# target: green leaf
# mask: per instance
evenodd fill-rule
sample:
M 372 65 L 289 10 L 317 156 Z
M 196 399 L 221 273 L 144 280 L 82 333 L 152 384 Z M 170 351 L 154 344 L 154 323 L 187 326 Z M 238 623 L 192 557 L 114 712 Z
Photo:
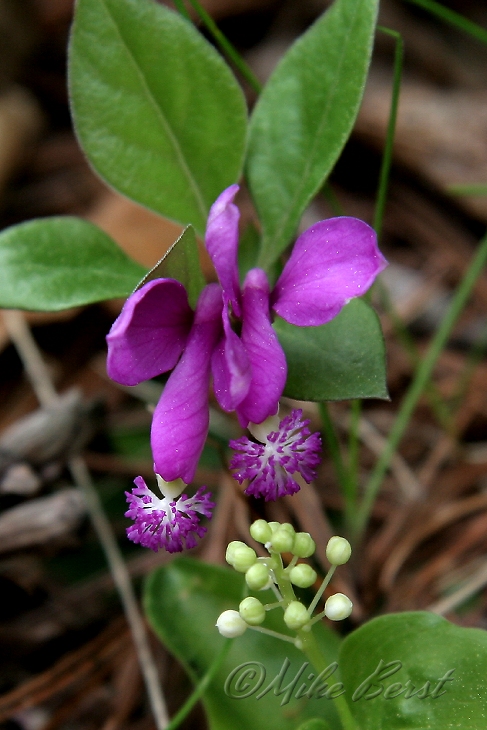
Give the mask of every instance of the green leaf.
M 172 278 L 182 283 L 186 289 L 191 307 L 195 308 L 200 293 L 206 284 L 202 273 L 194 228 L 189 224 L 162 258 L 147 274 L 138 285 L 137 290 L 148 282 L 158 278 Z
M 371 621 L 349 635 L 343 643 L 340 653 L 340 667 L 344 684 L 347 689 L 346 698 L 361 730 L 461 730 L 478 730 L 487 726 L 487 632 L 479 629 L 459 627 L 434 614 L 426 612 L 409 612 L 382 616 Z
M 308 677 L 314 669 L 308 665 L 298 679 L 294 688 L 289 690 L 290 700 L 281 705 L 287 693 L 275 694 L 272 689 L 258 700 L 257 697 L 279 673 L 286 658 L 291 662 L 282 680 L 282 688 L 290 685 L 307 659 L 292 644 L 249 630 L 242 636 L 233 640 L 230 650 L 210 687 L 204 692 L 203 701 L 211 730 L 227 730 L 231 727 L 240 730 L 293 730 L 307 718 L 321 716 L 327 720 L 330 730 L 338 730 L 340 726 L 332 700 L 318 699 L 294 698 L 295 691 L 304 683 L 308 688 L 312 682 Z M 147 616 L 156 633 L 183 665 L 195 684 L 204 676 L 221 650 L 225 639 L 218 634 L 215 624 L 218 617 L 224 610 L 235 609 L 246 594 L 243 576 L 225 568 L 210 565 L 188 558 L 180 558 L 150 574 L 145 588 L 144 603 Z M 336 658 L 339 640 L 333 632 L 322 624 L 313 628 L 326 661 L 331 664 Z M 282 610 L 273 610 L 266 617 L 264 626 L 283 633 L 289 633 L 282 620 Z M 258 596 L 263 602 L 276 600 L 269 591 Z M 328 681 L 334 683 L 335 673 Z
M 379 0 L 336 0 L 333 4 L 302 37 L 296 41 L 276 68 L 261 94 L 251 118 L 247 170 L 250 188 L 263 227 L 263 241 L 258 265 L 267 269 L 286 247 L 294 235 L 302 214 L 333 168 L 352 130 L 362 97 L 370 59 Z
M 97 172 L 120 192 L 169 218 L 194 225 L 198 232 L 204 232 L 208 209 L 223 189 L 236 181 L 240 174 L 245 146 L 247 117 L 244 97 L 231 71 L 217 52 L 186 19 L 151 0 L 78 0 L 70 43 L 69 62 L 69 79 L 72 108 L 76 130 L 83 148 Z
M 327 722 L 319 718 L 313 718 L 298 726 L 297 730 L 329 730 L 329 726 Z
M 113 240 L 93 224 L 75 217 L 54 217 L 30 221 L 4 230 L 0 234 L 0 307 L 44 311 L 55 311 L 112 298 L 125 297 L 130 294 L 143 274 L 145 269 L 125 255 Z
M 330 323 L 317 327 L 297 327 L 277 318 L 273 325 L 286 356 L 288 375 L 284 395 L 295 399 L 316 401 L 364 398 L 388 398 L 386 379 L 385 346 L 379 320 L 374 310 L 361 299 L 352 299 Z

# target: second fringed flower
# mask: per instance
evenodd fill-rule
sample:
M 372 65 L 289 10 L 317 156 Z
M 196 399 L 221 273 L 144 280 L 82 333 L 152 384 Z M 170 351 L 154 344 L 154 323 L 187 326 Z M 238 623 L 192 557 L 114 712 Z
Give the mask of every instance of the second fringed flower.
M 289 495 L 299 491 L 300 487 L 292 476 L 298 472 L 308 484 L 316 477 L 316 468 L 320 462 L 321 440 L 319 433 L 310 433 L 308 428 L 309 420 L 302 420 L 302 410 L 293 410 L 291 414 L 280 421 L 278 429 L 265 435 L 249 426 L 249 429 L 261 443 L 256 443 L 245 437 L 230 442 L 230 447 L 236 451 L 229 466 L 234 472 L 233 476 L 240 484 L 248 479 L 249 483 L 244 493 L 256 497 L 264 497 L 266 501 L 275 500 L 285 495 Z
M 167 483 L 156 473 L 157 483 L 162 496 L 161 498 L 148 488 L 143 478 L 139 476 L 134 480 L 135 488 L 130 492 L 125 492 L 129 506 L 125 516 L 135 521 L 127 530 L 127 537 L 135 543 L 151 549 L 156 552 L 162 548 L 171 553 L 180 552 L 184 549 L 190 549 L 196 546 L 196 537 L 202 537 L 207 529 L 199 524 L 201 514 L 210 519 L 214 504 L 211 500 L 211 495 L 202 487 L 191 497 L 181 493 L 185 487 L 181 479 Z

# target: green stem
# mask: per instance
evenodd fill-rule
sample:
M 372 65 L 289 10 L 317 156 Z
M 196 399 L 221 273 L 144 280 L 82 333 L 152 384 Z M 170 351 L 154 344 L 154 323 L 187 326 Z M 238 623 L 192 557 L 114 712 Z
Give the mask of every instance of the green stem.
M 259 81 L 255 76 L 250 68 L 235 48 L 220 30 L 212 18 L 200 4 L 197 0 L 188 0 L 193 7 L 208 30 L 222 51 L 234 64 L 251 87 L 256 93 L 260 93 L 262 87 Z
M 378 238 L 380 238 L 381 233 L 388 188 L 396 124 L 402 72 L 404 47 L 401 35 L 396 31 L 382 26 L 378 26 L 378 30 L 394 38 L 396 43 L 395 50 L 393 84 L 390 110 L 385 145 L 382 160 L 377 195 L 373 226 L 376 232 Z
M 179 13 L 189 21 L 191 22 L 191 19 L 189 14 L 184 4 L 183 0 L 174 0 L 174 3 Z
M 395 336 L 402 345 L 408 356 L 413 370 L 417 368 L 422 359 L 413 337 L 401 319 L 395 308 L 388 291 L 380 279 L 375 284 L 377 290 L 379 295 L 381 305 L 390 319 L 393 327 Z M 449 408 L 442 398 L 435 384 L 430 381 L 425 388 L 425 393 L 429 400 L 430 405 L 440 426 L 446 431 L 452 433 L 452 414 Z
M 337 566 L 333 564 L 330 568 L 315 596 L 312 602 L 308 608 L 308 612 L 310 616 L 311 616 L 315 608 L 322 596 L 326 588 L 330 582 L 333 575 L 335 571 Z
M 265 634 L 292 644 L 296 646 L 296 639 L 290 636 L 282 634 L 273 630 L 260 626 L 253 626 L 249 625 L 248 628 L 255 631 Z
M 203 677 L 197 685 L 190 696 L 174 716 L 167 726 L 165 730 L 174 730 L 180 725 L 190 712 L 196 703 L 201 697 L 217 673 L 225 659 L 232 643 L 232 639 L 227 639 L 219 652 Z
M 329 204 L 335 216 L 341 216 L 345 215 L 343 208 L 332 186 L 328 180 L 324 184 L 322 188 L 322 193 Z
M 326 669 L 331 662 L 323 654 L 318 647 L 316 641 L 311 629 L 307 631 L 302 629 L 296 633 L 299 641 L 299 646 L 305 654 L 318 673 Z M 293 586 L 283 566 L 281 554 L 271 551 L 271 554 L 273 563 L 272 568 L 281 593 L 282 594 L 286 605 L 296 600 Z M 342 724 L 343 730 L 358 730 L 344 696 L 340 696 L 333 699 L 334 703 Z M 315 598 L 314 604 L 315 606 L 332 576 L 336 566 L 332 566 Z
M 362 409 L 362 401 L 357 399 L 351 402 L 351 415 L 349 431 L 348 446 L 348 462 L 349 484 L 349 491 L 351 495 L 352 509 L 355 513 L 356 503 L 359 466 L 359 428 Z
M 298 635 L 301 645 L 301 649 L 315 669 L 319 673 L 326 669 L 333 661 L 324 656 L 322 650 L 318 647 L 315 636 L 311 630 L 309 631 L 299 630 Z M 342 726 L 344 730 L 357 730 L 356 724 L 344 695 L 333 698 L 333 702 L 338 713 Z
M 386 445 L 371 474 L 365 489 L 364 497 L 358 511 L 354 527 L 354 537 L 357 542 L 362 536 L 365 529 L 375 500 L 389 465 L 407 427 L 413 412 L 425 387 L 430 379 L 437 360 L 446 344 L 456 321 L 461 313 L 482 270 L 487 260 L 487 235 L 481 241 L 477 251 L 453 297 L 446 314 L 430 345 L 424 358 L 419 365 L 414 378 L 402 402 L 397 416 L 387 441 Z
M 450 24 L 460 29 L 485 44 L 487 44 L 487 30 L 454 11 L 433 0 L 406 0 L 425 9 L 445 22 Z
M 320 402 L 319 407 L 323 432 L 338 480 L 344 494 L 346 514 L 353 506 L 353 495 L 349 489 L 349 481 L 348 472 L 342 456 L 340 446 L 334 425 L 331 419 L 328 408 L 326 403 Z

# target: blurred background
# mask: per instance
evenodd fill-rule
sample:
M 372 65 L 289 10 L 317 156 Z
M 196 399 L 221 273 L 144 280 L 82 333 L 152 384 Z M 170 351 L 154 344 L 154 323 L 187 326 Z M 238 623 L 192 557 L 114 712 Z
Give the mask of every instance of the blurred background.
M 25 314 L 61 397 L 56 409 L 41 410 L 0 316 L 0 729 L 8 730 L 96 729 L 150 730 L 153 726 L 129 632 L 101 550 L 78 492 L 65 468 L 68 456 L 83 452 L 137 588 L 150 569 L 171 558 L 127 544 L 124 493 L 136 475 L 153 476 L 149 444 L 150 412 L 146 405 L 157 400 L 158 384 L 127 391 L 106 379 L 104 339 L 122 303 L 109 302 L 56 314 Z M 360 420 L 360 477 L 364 479 L 381 452 L 405 391 L 464 274 L 487 222 L 487 46 L 407 1 L 382 0 L 379 23 L 403 35 L 405 59 L 393 161 L 381 246 L 391 264 L 373 293 L 386 336 L 390 400 L 365 403 Z M 487 628 L 486 570 L 487 526 L 487 278 L 484 273 L 437 363 L 434 380 L 416 410 L 375 505 L 368 534 L 355 565 L 343 567 L 333 586 L 353 598 L 355 609 L 347 629 L 385 611 L 431 609 L 462 625 Z M 0 0 L 0 228 L 39 216 L 80 215 L 98 224 L 140 263 L 152 267 L 178 235 L 181 228 L 132 203 L 107 187 L 88 166 L 71 126 L 66 83 L 66 51 L 73 10 L 73 0 Z M 295 523 L 318 541 L 318 563 L 329 536 L 339 529 L 342 498 L 330 459 L 326 455 L 317 482 L 291 499 L 264 506 L 243 500 L 237 484 L 220 468 L 221 438 L 240 434 L 234 418 L 218 414 L 195 483 L 208 485 L 218 497 L 218 507 L 207 535 L 195 552 L 207 561 L 223 563 L 226 542 L 244 538 L 249 522 L 259 516 Z M 370 76 L 354 133 L 332 175 L 330 187 L 317 197 L 303 219 L 303 227 L 341 211 L 371 222 L 390 107 L 395 40 L 378 31 Z M 207 0 L 202 3 L 263 83 L 286 48 L 329 4 L 322 0 Z M 152 642 L 172 713 L 191 689 L 183 671 L 154 638 Z M 483 0 L 449 0 L 445 5 L 487 29 L 487 6 Z M 336 403 L 329 408 L 340 438 L 345 442 L 350 420 L 350 404 Z M 182 728 L 205 728 L 204 713 L 197 707 Z M 240 198 L 245 222 L 254 216 L 247 195 Z M 318 410 L 308 403 L 304 410 L 318 429 Z M 251 107 L 255 94 L 242 82 Z

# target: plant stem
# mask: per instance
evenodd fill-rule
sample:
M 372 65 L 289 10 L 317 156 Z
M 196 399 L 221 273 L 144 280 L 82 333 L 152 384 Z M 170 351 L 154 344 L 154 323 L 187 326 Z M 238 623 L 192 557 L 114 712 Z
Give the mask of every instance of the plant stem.
M 322 596 L 325 590 L 332 578 L 337 566 L 336 565 L 332 565 L 329 570 L 316 594 L 312 602 L 308 608 L 308 612 L 310 616 L 311 616 L 315 608 Z
M 201 680 L 200 680 L 192 693 L 171 720 L 166 730 L 175 730 L 183 721 L 203 694 L 213 679 L 220 668 L 227 655 L 232 643 L 231 638 L 225 641 L 220 651 Z
M 433 0 L 408 0 L 408 1 L 421 7 L 428 11 L 445 22 L 448 23 L 472 36 L 481 42 L 487 45 L 487 30 L 454 11 Z
M 332 662 L 325 657 L 318 646 L 312 630 L 308 631 L 301 630 L 297 633 L 301 643 L 301 649 L 315 669 L 319 673 L 326 669 Z M 344 730 L 357 730 L 356 724 L 344 695 L 341 695 L 332 699 L 338 713 L 342 726 Z
M 483 268 L 487 261 L 487 234 L 481 241 L 478 249 L 455 293 L 445 316 L 430 345 L 426 354 L 418 367 L 414 378 L 402 402 L 397 416 L 387 441 L 386 446 L 375 466 L 366 485 L 364 497 L 358 511 L 354 526 L 354 541 L 360 540 L 366 527 L 374 502 L 392 458 L 403 436 L 416 405 L 431 376 L 437 360 L 446 344 L 456 321 L 461 313 Z
M 190 22 L 191 22 L 191 18 L 184 4 L 183 0 L 174 0 L 174 3 L 179 13 L 184 17 Z
M 348 486 L 349 481 L 347 469 L 343 459 L 338 439 L 333 422 L 332 422 L 327 404 L 323 402 L 319 402 L 319 408 L 323 430 L 329 452 L 332 459 L 335 471 L 339 482 L 343 492 L 346 506 L 346 511 L 351 505 L 351 500 L 352 496 L 349 492 Z
M 243 59 L 236 49 L 220 30 L 212 18 L 200 4 L 197 0 L 188 0 L 195 10 L 210 33 L 223 52 L 234 64 L 251 87 L 256 93 L 260 93 L 262 86 L 248 65 Z
M 379 239 L 381 234 L 392 160 L 392 155 L 396 124 L 403 62 L 403 41 L 401 35 L 396 31 L 382 26 L 378 26 L 378 30 L 394 38 L 396 43 L 395 49 L 393 83 L 388 124 L 385 145 L 382 160 L 376 199 L 376 203 L 373 226 Z

